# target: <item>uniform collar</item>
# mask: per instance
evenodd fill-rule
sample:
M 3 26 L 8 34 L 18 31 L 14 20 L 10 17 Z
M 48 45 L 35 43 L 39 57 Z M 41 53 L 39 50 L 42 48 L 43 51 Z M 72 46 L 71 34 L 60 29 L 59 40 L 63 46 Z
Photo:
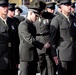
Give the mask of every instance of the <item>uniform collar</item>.
M 4 19 L 1 17 L 0 17 L 5 24 L 7 25 L 6 21 L 7 19 L 8 18 Z
M 68 16 L 63 13 L 62 13 L 67 19 L 70 17 Z

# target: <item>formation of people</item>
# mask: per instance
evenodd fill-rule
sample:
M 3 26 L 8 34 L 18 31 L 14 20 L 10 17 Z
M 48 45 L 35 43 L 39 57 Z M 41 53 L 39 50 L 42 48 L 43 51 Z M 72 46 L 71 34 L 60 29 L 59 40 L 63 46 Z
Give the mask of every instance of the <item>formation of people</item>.
M 75 8 L 75 4 L 74 2 L 73 4 L 71 0 L 58 0 L 56 4 L 56 2 L 44 2 L 40 0 L 34 5 L 30 6 L 32 5 L 27 6 L 28 8 L 28 13 L 26 17 L 26 18 L 20 15 L 23 11 L 22 9 L 17 6 L 16 7 L 16 3 L 9 3 L 9 1 L 7 0 L 0 0 L 0 75 L 18 75 L 18 65 L 20 64 L 20 73 L 19 75 L 36 75 L 37 71 L 38 72 L 42 75 L 76 75 L 76 17 Z M 55 5 L 59 6 L 58 7 L 58 10 L 59 11 L 55 12 Z

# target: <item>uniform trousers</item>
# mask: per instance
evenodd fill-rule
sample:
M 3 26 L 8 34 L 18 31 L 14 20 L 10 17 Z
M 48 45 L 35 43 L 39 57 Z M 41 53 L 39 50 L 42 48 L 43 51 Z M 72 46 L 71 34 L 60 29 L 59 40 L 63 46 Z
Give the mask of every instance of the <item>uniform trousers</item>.
M 20 75 L 36 75 L 37 69 L 37 62 L 33 61 L 28 61 L 30 62 L 20 62 Z
M 58 75 L 74 75 L 74 67 L 73 69 L 74 65 L 73 67 L 74 63 L 73 61 L 60 61 L 59 65 L 58 66 Z
M 52 62 L 47 54 L 40 54 L 39 57 L 39 61 L 40 71 L 41 75 L 54 75 L 54 67 Z

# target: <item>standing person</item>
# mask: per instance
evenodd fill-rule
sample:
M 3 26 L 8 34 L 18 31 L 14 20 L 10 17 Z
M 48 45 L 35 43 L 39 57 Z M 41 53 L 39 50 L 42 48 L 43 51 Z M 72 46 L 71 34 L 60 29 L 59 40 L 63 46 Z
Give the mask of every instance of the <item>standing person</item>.
M 58 70 L 59 68 L 58 75 L 74 75 L 73 72 L 73 62 L 74 58 L 73 47 L 73 42 L 71 34 L 71 25 L 73 25 L 75 24 L 71 22 L 73 22 L 71 16 L 70 17 L 71 7 L 71 0 L 60 0 L 60 5 L 62 12 L 62 13 L 53 18 L 51 22 L 50 29 L 50 34 L 52 49 L 52 54 L 55 61 L 56 65 L 58 65 Z M 56 47 L 59 51 L 59 58 L 57 56 L 56 53 Z M 59 60 L 59 61 L 58 63 L 58 58 Z
M 51 19 L 55 16 L 53 14 L 48 12 L 49 11 L 46 12 L 42 10 L 40 13 L 39 19 L 35 22 L 35 25 L 37 30 L 36 39 L 41 42 L 41 43 L 50 45 L 50 36 L 49 37 L 50 33 L 49 30 L 50 32 L 50 25 Z M 39 62 L 40 70 L 41 75 L 54 75 L 54 64 L 51 54 L 51 48 L 50 47 L 52 46 L 50 46 L 46 49 L 45 48 L 39 49 L 37 49 L 38 54 L 39 58 Z M 49 6 L 50 7 L 54 4 L 51 5 L 50 3 Z M 46 6 L 42 4 L 44 8 Z
M 71 16 L 73 21 L 73 25 L 71 27 L 71 34 L 73 38 L 73 44 L 74 56 L 74 74 L 72 75 L 76 75 L 76 32 L 75 34 L 76 30 L 76 18 L 75 7 L 75 3 L 72 3 L 71 6 L 71 12 L 70 16 Z
M 71 6 L 71 15 L 75 16 L 76 18 L 75 7 L 75 3 L 72 3 Z
M 57 15 L 59 15 L 61 13 L 60 2 L 59 0 L 57 2 L 57 6 L 58 8 L 56 12 L 54 13 Z
M 15 11 L 15 6 L 16 4 L 15 3 L 11 3 L 8 8 L 8 12 L 7 23 L 9 27 L 9 42 L 11 43 L 10 52 L 10 57 L 11 67 L 11 71 L 12 73 L 10 74 L 14 75 L 18 75 L 18 71 L 19 57 L 19 43 L 18 30 L 19 20 L 18 19 L 14 17 Z
M 54 2 L 48 2 L 50 3 L 46 3 L 46 10 L 51 13 L 54 14 L 55 10 L 55 7 L 56 3 Z
M 0 75 L 6 75 L 7 74 L 8 75 L 9 69 L 10 68 L 9 65 L 9 57 L 8 52 L 9 54 L 8 46 L 8 41 L 9 43 L 8 39 L 9 41 L 8 30 L 8 26 L 6 22 L 7 15 L 8 11 L 8 0 L 0 0 Z
M 15 17 L 19 19 L 19 23 L 20 22 L 24 20 L 26 19 L 24 17 L 20 15 L 23 11 L 20 7 L 16 6 L 18 7 L 15 7 Z
M 38 13 L 38 9 L 40 8 L 32 8 L 30 9 L 29 9 L 27 17 L 24 21 L 20 23 L 18 29 L 20 41 L 19 49 L 20 59 L 20 75 L 36 75 L 37 69 L 38 56 L 36 48 L 37 47 L 41 49 L 43 48 L 47 48 L 48 47 L 46 43 L 45 45 L 37 41 L 36 40 L 35 36 L 36 38 L 36 29 L 33 23 L 36 21 Z
M 42 16 L 46 18 L 49 19 L 50 23 L 52 19 L 54 17 L 55 17 L 54 11 L 55 13 L 55 7 L 56 3 L 54 2 L 49 2 L 47 3 L 46 4 L 46 8 L 45 12 L 43 12 Z M 47 17 L 45 17 L 45 16 L 46 16 Z

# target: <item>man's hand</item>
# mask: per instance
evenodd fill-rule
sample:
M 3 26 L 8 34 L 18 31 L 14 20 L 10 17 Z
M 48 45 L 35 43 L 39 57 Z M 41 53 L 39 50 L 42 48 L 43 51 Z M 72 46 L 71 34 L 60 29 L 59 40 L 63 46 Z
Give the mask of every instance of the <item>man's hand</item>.
M 56 56 L 52 58 L 54 59 L 56 65 L 58 65 L 59 64 L 58 59 L 58 57 Z
M 48 43 L 44 44 L 44 48 L 49 48 L 51 45 L 47 42 Z

